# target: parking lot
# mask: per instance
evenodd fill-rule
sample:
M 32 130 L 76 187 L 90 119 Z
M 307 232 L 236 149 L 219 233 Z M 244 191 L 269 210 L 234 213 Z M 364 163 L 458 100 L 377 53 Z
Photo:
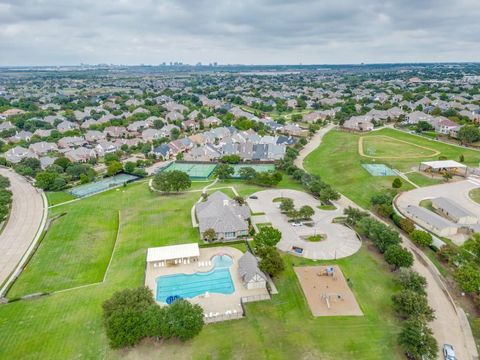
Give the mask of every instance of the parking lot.
M 291 190 L 265 190 L 254 194 L 246 200 L 253 213 L 265 213 L 265 219 L 274 227 L 280 230 L 282 234 L 282 238 L 276 246 L 282 251 L 296 254 L 311 259 L 333 259 L 346 257 L 351 255 L 358 251 L 361 245 L 360 241 L 353 230 L 341 224 L 332 223 L 333 219 L 343 215 L 343 208 L 336 204 L 336 210 L 319 210 L 320 202 L 310 195 L 301 191 Z M 313 226 L 293 226 L 286 215 L 281 213 L 279 206 L 280 203 L 272 200 L 283 197 L 292 198 L 297 209 L 305 205 L 309 205 L 314 209 L 315 213 L 312 217 L 312 222 Z M 308 236 L 317 235 L 325 235 L 323 240 L 316 242 L 305 240 Z M 301 249 L 301 253 L 295 252 L 294 248 Z

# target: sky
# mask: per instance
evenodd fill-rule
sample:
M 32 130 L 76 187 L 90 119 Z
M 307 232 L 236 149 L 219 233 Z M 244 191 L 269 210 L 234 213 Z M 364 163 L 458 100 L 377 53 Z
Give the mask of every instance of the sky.
M 344 64 L 364 63 L 480 61 L 480 0 L 268 0 L 31 0 L 0 0 L 0 66 L 47 65 L 68 65 L 109 63 L 116 64 L 159 64 L 163 62 L 178 61 L 191 64 L 217 62 L 221 64 Z

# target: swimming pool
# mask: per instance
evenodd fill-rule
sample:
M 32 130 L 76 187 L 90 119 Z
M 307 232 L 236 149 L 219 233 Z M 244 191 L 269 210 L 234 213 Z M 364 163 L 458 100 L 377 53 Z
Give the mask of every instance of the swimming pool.
M 161 276 L 156 279 L 156 287 L 157 285 L 156 298 L 157 301 L 166 303 L 169 296 L 178 296 L 182 298 L 193 298 L 207 292 L 211 293 L 232 294 L 235 290 L 230 273 L 230 268 L 233 263 L 232 257 L 225 255 L 217 255 L 212 258 L 213 268 L 210 272 L 199 272 L 192 274 L 177 274 Z

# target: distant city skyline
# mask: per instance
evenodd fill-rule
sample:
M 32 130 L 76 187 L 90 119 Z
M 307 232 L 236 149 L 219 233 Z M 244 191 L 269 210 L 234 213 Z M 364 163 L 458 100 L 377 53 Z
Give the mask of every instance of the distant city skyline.
M 348 64 L 371 63 L 475 62 L 480 60 L 480 48 L 478 38 L 480 31 L 480 0 L 447 1 L 443 0 L 340 0 L 333 2 L 301 0 L 250 0 L 244 1 L 216 0 L 166 0 L 162 1 L 144 0 L 88 0 L 80 2 L 53 0 L 0 0 L 0 66 L 67 65 L 91 64 L 158 65 L 162 63 L 179 62 L 194 65 L 199 62 L 205 65 L 216 62 L 220 65 L 232 64 L 257 65 L 291 64 Z

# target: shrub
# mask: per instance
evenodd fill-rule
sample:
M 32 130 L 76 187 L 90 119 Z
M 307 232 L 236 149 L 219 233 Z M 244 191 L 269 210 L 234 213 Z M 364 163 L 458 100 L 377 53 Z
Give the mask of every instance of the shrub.
M 404 231 L 409 234 L 413 232 L 415 229 L 415 225 L 413 221 L 407 218 L 402 218 L 404 219 L 400 220 L 400 228 Z
M 254 236 L 254 240 L 256 249 L 258 249 L 264 247 L 272 247 L 274 246 L 280 241 L 281 237 L 281 232 L 278 230 L 270 226 L 265 226 L 260 229 L 259 233 L 258 233 Z
M 433 240 L 431 234 L 425 231 L 419 230 L 413 230 L 410 234 L 411 239 L 418 245 L 423 247 L 427 247 L 431 245 Z
M 168 307 L 165 316 L 165 322 L 166 324 L 161 331 L 161 335 L 165 338 L 175 337 L 183 341 L 185 341 L 194 337 L 200 333 L 204 325 L 203 316 L 203 309 L 197 304 L 194 305 L 186 300 L 176 300 Z
M 394 179 L 392 183 L 392 188 L 393 188 L 397 189 L 402 187 L 403 184 L 400 178 L 399 179 L 398 177 Z

